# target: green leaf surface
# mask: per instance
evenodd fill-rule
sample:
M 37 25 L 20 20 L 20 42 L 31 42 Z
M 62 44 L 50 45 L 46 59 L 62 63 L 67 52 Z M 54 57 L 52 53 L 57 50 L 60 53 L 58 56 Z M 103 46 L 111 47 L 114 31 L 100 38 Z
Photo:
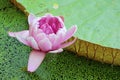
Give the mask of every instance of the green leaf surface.
M 104 46 L 113 48 L 117 48 L 120 49 L 120 29 L 120 4 L 119 6 L 120 0 L 67 0 L 69 1 L 63 0 L 49 0 L 51 1 L 45 0 L 35 0 L 37 1 L 29 0 L 16 0 L 19 2 L 23 5 L 25 6 L 27 12 L 37 14 L 35 15 L 40 15 L 40 16 L 45 14 L 46 13 L 51 13 L 55 15 L 60 15 L 64 16 L 65 20 L 65 24 L 67 28 L 69 28 L 73 25 L 76 24 L 78 27 L 77 33 L 74 35 L 76 36 L 80 39 L 81 39 L 94 43 Z M 54 4 L 58 4 L 58 8 L 56 9 L 54 9 Z

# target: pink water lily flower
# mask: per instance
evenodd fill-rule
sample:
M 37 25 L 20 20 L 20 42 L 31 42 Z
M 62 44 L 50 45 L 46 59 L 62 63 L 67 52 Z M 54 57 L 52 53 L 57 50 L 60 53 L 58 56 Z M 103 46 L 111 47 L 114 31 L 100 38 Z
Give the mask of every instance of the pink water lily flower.
M 76 41 L 76 37 L 73 41 L 69 42 L 64 42 L 67 40 L 72 37 L 75 32 L 77 27 L 75 25 L 67 31 L 65 27 L 63 17 L 58 16 L 54 16 L 51 14 L 46 14 L 45 16 L 39 17 L 34 16 L 36 15 L 31 14 L 28 16 L 29 30 L 26 30 L 18 32 L 9 32 L 9 36 L 14 37 L 16 37 L 19 41 L 28 46 L 32 47 L 34 49 L 31 52 L 29 57 L 27 70 L 30 72 L 34 72 L 39 66 L 42 62 L 45 57 L 46 54 L 49 53 L 58 53 L 63 51 L 63 47 L 64 48 L 71 45 L 72 44 Z

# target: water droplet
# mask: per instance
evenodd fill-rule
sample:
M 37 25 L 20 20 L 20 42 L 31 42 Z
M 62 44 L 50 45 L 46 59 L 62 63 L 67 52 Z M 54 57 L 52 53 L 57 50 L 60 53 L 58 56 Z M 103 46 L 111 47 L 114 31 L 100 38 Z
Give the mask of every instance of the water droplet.
M 60 6 L 56 3 L 54 3 L 53 6 L 54 9 L 58 9 L 59 7 Z

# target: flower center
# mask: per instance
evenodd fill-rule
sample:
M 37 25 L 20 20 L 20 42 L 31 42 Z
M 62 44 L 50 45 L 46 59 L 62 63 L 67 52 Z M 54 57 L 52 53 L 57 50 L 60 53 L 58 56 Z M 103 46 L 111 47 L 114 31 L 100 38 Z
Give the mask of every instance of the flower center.
M 63 25 L 58 18 L 54 17 L 43 17 L 43 18 L 39 20 L 39 28 L 43 30 L 46 34 L 50 34 L 55 33 L 56 34 L 59 29 L 63 27 Z

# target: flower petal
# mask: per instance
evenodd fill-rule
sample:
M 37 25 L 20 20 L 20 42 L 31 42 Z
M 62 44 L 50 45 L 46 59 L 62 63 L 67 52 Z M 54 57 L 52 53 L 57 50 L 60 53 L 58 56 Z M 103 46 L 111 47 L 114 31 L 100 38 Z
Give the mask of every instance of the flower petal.
M 62 20 L 64 23 L 64 17 L 63 16 L 59 16 Z
M 30 72 L 34 72 L 39 66 L 42 62 L 45 57 L 46 53 L 34 50 L 30 53 L 30 54 L 28 62 L 28 66 L 27 70 Z
M 31 24 L 36 17 L 35 15 L 30 13 L 28 17 L 28 23 Z
M 74 43 L 77 39 L 76 37 L 73 41 L 65 43 L 60 46 L 60 48 L 64 48 L 69 46 Z
M 56 50 L 50 51 L 47 53 L 59 53 L 63 51 L 63 49 L 61 48 Z
M 53 17 L 53 15 L 49 13 L 46 13 L 44 17 L 50 18 L 48 17 Z
M 57 33 L 58 34 L 52 34 L 54 35 L 50 34 L 49 37 L 50 41 L 52 41 L 53 47 L 52 48 L 53 50 L 58 49 L 61 43 L 63 43 L 64 37 L 65 37 L 66 29 L 64 28 L 60 29 L 59 30 Z
M 36 35 L 38 30 L 39 24 L 38 19 L 39 21 L 38 17 L 34 16 L 36 15 L 30 14 L 28 17 L 29 28 L 29 32 L 31 36 L 32 36 Z
M 45 33 L 40 33 L 35 36 L 35 40 L 38 42 L 43 39 L 47 37 Z
M 58 49 L 64 38 L 65 34 L 65 32 L 61 30 L 60 29 L 57 33 L 53 43 L 53 49 Z
M 29 28 L 29 32 L 31 36 L 35 36 L 36 35 L 38 31 L 38 26 L 40 26 L 36 23 L 33 23 L 33 25 L 30 25 Z
M 66 29 L 60 29 L 57 33 L 58 38 L 57 41 L 58 43 L 58 40 L 60 44 L 64 39 L 66 31 Z
M 56 36 L 53 32 L 52 34 L 49 34 L 48 37 L 52 44 L 55 40 Z
M 39 50 L 38 44 L 37 43 L 33 37 L 28 37 L 27 40 L 30 46 L 34 49 Z
M 24 44 L 29 46 L 29 45 L 26 39 L 29 35 L 29 31 L 27 30 L 23 30 L 25 31 L 15 32 L 8 32 L 9 36 L 14 37 L 15 37 L 21 42 Z
M 43 38 L 45 39 L 40 40 L 38 43 L 41 50 L 46 52 L 47 51 L 51 50 L 52 48 L 52 44 L 48 38 Z
M 65 40 L 64 38 L 63 42 L 67 40 L 72 37 L 74 33 L 75 33 L 77 29 L 76 25 L 73 26 L 73 27 L 69 29 L 66 33 Z

